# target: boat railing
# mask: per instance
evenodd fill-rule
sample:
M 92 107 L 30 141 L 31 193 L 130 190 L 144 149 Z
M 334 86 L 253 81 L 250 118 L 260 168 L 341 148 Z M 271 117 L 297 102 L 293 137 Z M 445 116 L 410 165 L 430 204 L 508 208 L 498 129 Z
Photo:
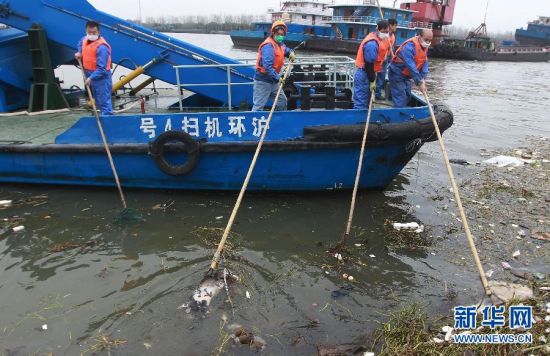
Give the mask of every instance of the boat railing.
M 502 53 L 531 53 L 548 52 L 547 48 L 541 47 L 519 46 L 502 46 L 497 49 L 497 52 Z
M 433 28 L 433 24 L 429 22 L 414 21 L 410 22 L 405 21 L 402 23 L 408 23 L 406 24 L 408 25 L 403 27 L 416 28 L 431 29 Z
M 281 13 L 298 14 L 311 15 L 322 16 L 327 15 L 328 11 L 323 9 L 312 7 L 302 7 L 290 6 L 284 8 L 280 11 L 276 11 L 273 13 Z
M 333 17 L 329 17 L 324 21 L 329 22 L 342 22 L 361 23 L 376 24 L 379 19 L 379 18 L 371 16 L 331 16 Z
M 376 25 L 380 18 L 372 16 L 333 16 L 331 17 L 323 17 L 322 21 L 327 22 L 336 22 L 359 23 L 364 23 L 369 24 Z M 400 21 L 397 26 L 408 28 L 425 28 L 430 29 L 433 27 L 432 23 L 427 22 L 415 21 Z
M 177 65 L 173 66 L 176 76 L 176 87 L 179 97 L 179 109 L 183 112 L 183 90 L 187 87 L 212 86 L 227 86 L 227 105 L 230 110 L 233 106 L 232 99 L 232 87 L 244 85 L 253 85 L 253 81 L 245 82 L 232 82 L 231 77 L 232 70 L 236 68 L 249 67 L 255 68 L 256 62 L 256 58 L 247 58 L 243 59 L 238 59 L 239 63 L 221 64 Z M 304 74 L 304 78 L 308 78 L 312 80 L 302 80 L 292 82 L 298 85 L 328 85 L 344 89 L 352 89 L 355 69 L 355 60 L 346 56 L 320 56 L 318 57 L 309 57 L 297 58 L 292 64 L 292 74 Z M 195 69 L 201 69 L 214 68 L 218 68 L 227 72 L 227 80 L 223 82 L 205 83 L 196 83 L 186 82 L 185 69 Z M 324 74 L 327 80 L 315 80 L 318 74 Z M 196 71 L 193 76 L 196 77 Z

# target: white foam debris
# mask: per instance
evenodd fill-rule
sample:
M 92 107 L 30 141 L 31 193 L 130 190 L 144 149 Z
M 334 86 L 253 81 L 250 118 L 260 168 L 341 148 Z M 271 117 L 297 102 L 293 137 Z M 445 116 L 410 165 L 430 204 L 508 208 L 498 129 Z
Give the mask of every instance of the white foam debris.
M 13 228 L 12 227 L 12 231 L 16 233 L 19 232 L 23 231 L 25 228 L 24 226 L 20 225 L 21 226 L 17 226 Z
M 418 223 L 414 222 L 410 222 L 408 223 L 393 223 L 393 227 L 394 229 L 399 231 L 402 230 L 415 230 L 420 228 L 420 226 Z

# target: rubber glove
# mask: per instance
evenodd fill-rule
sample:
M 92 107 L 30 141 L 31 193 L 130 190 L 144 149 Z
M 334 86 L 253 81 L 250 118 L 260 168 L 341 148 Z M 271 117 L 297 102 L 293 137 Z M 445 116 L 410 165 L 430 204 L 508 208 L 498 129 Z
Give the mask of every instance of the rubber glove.
M 371 92 L 375 92 L 376 90 L 376 81 L 370 82 L 370 86 L 369 84 L 370 90 Z
M 294 62 L 296 60 L 296 56 L 294 51 L 291 51 L 289 54 L 289 58 L 290 62 Z

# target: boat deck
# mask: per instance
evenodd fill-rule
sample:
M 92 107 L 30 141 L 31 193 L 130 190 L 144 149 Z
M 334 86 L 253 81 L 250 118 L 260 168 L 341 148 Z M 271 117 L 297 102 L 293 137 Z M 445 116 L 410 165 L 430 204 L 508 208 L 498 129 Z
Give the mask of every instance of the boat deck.
M 46 144 L 53 143 L 56 137 L 74 124 L 79 118 L 83 116 L 83 112 L 77 111 L 73 112 L 66 112 L 54 114 L 50 114 L 31 116 L 16 116 L 0 117 L 0 144 L 9 144 L 13 143 L 26 144 Z

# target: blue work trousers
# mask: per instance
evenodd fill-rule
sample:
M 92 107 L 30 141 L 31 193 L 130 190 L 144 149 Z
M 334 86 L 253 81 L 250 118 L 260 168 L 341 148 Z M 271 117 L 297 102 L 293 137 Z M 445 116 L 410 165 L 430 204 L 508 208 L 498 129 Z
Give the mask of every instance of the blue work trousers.
M 280 84 L 278 82 L 274 83 L 270 83 L 258 80 L 254 80 L 253 91 L 253 106 L 252 111 L 260 111 L 265 109 L 263 108 L 267 105 L 268 101 L 273 102 L 275 99 Z M 276 111 L 287 110 L 287 99 L 283 91 L 281 90 L 276 107 Z
M 371 93 L 370 88 L 370 83 L 366 71 L 363 69 L 357 68 L 354 77 L 354 93 L 353 97 L 354 105 L 354 109 L 367 109 L 370 101 L 370 97 Z
M 99 110 L 101 115 L 113 115 L 112 98 L 111 100 L 112 90 L 112 78 L 110 72 L 107 78 L 95 80 L 91 80 L 91 87 L 97 109 Z M 88 76 L 92 73 L 90 72 L 86 75 Z
M 386 64 L 384 64 L 380 73 L 377 73 L 377 77 L 376 82 L 377 84 L 375 94 L 375 98 L 380 99 L 385 96 L 383 94 L 385 94 L 384 88 L 384 86 L 386 79 L 387 67 L 389 66 Z
M 393 70 L 389 70 L 389 82 L 392 99 L 393 103 L 393 107 L 397 108 L 402 107 L 407 107 L 409 102 L 411 98 L 412 84 L 412 79 L 406 77 L 401 73 L 397 73 Z

